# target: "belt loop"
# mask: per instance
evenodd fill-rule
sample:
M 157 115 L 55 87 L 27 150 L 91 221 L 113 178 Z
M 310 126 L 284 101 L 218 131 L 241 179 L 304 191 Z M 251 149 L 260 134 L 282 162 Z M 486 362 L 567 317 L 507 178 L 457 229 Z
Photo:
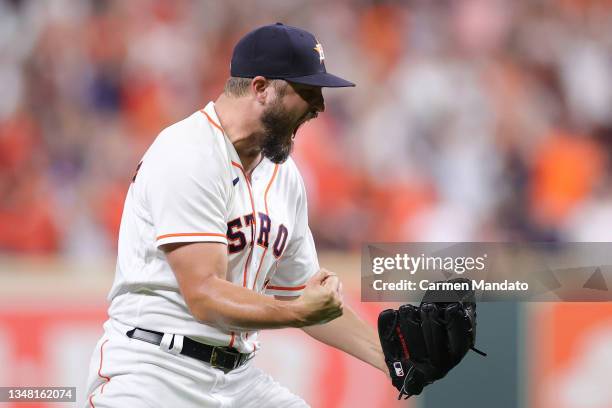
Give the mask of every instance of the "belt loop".
M 170 346 L 172 342 L 174 335 L 169 333 L 164 333 L 162 339 L 160 343 L 160 349 L 166 352 L 170 352 Z
M 183 336 L 173 334 L 169 333 L 164 333 L 162 339 L 160 343 L 160 349 L 173 355 L 177 355 L 181 352 L 183 344 Z
M 178 354 L 182 352 L 183 346 L 183 341 L 184 337 L 183 335 L 175 334 L 174 337 L 174 342 L 173 346 L 171 350 L 171 353 L 176 354 Z

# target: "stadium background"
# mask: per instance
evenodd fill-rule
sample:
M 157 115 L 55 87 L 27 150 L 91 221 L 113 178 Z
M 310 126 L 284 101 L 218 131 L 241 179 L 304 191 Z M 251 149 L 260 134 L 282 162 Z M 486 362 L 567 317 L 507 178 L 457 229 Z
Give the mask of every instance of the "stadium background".
M 74 385 L 82 389 L 88 360 L 105 316 L 105 296 L 113 276 L 116 239 L 124 196 L 137 162 L 161 128 L 194 112 L 220 92 L 228 73 L 231 50 L 236 40 L 255 26 L 280 21 L 311 30 L 324 45 L 327 68 L 357 82 L 358 88 L 325 92 L 327 111 L 299 132 L 295 154 L 309 192 L 310 221 L 324 265 L 342 274 L 350 302 L 373 320 L 383 305 L 359 303 L 359 245 L 371 241 L 612 241 L 612 2 L 608 0 L 304 1 L 186 1 L 0 0 L 0 385 Z M 267 333 L 259 363 L 317 407 L 467 406 L 612 408 L 612 392 L 606 379 L 612 368 L 612 308 L 610 304 L 485 304 L 481 305 L 479 345 L 491 354 L 486 360 L 470 355 L 464 364 L 414 402 L 394 403 L 395 393 L 379 373 L 288 330 Z

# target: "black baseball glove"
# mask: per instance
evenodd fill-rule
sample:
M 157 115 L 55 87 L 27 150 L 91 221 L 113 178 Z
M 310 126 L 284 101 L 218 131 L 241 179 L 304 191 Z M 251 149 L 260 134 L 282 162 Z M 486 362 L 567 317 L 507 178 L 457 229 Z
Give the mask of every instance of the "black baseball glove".
M 470 281 L 464 278 L 459 278 L 446 281 L 457 283 L 466 282 L 469 290 L 428 290 L 425 294 L 420 306 L 402 305 L 398 310 L 388 309 L 381 312 L 378 318 L 378 331 L 383 351 L 393 384 L 399 391 L 398 399 L 420 394 L 425 386 L 443 377 L 462 360 L 466 353 L 471 349 L 484 356 L 487 354 L 475 349 L 476 323 L 476 307 L 474 293 L 470 285 Z

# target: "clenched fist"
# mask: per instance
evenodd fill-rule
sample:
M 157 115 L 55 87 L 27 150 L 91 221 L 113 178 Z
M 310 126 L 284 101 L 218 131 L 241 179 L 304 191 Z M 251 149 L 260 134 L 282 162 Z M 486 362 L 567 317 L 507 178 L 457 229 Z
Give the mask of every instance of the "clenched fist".
M 342 291 L 342 287 L 341 283 L 336 275 L 325 269 L 322 269 L 306 283 L 306 287 L 302 295 L 295 301 L 298 303 L 300 312 L 300 320 L 303 326 L 326 323 L 342 315 L 343 306 Z

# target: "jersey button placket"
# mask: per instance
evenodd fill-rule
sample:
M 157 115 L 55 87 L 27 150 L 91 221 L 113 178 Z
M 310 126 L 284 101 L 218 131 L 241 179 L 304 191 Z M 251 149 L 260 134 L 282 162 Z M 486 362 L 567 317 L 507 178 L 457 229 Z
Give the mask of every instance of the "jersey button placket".
M 256 209 L 259 208 L 264 208 L 262 203 L 260 201 L 262 198 L 263 191 L 260 185 L 262 179 L 260 174 L 262 170 L 260 166 L 257 166 L 254 170 L 251 177 L 251 183 L 253 194 L 254 201 Z M 253 257 L 251 261 L 251 269 L 253 274 L 252 279 L 255 279 L 257 271 L 258 271 L 261 254 L 261 249 L 257 243 L 259 233 L 256 227 L 255 234 L 253 243 L 254 249 L 253 253 Z M 256 210 L 255 216 L 257 217 L 258 227 L 260 222 L 258 214 Z
M 251 281 L 257 269 L 256 262 L 258 255 L 256 242 L 257 238 L 259 221 L 257 211 L 258 205 L 257 201 L 258 201 L 259 190 L 257 181 L 260 177 L 254 173 L 258 169 L 254 169 L 247 181 L 250 187 L 252 196 L 253 204 L 252 208 L 254 220 L 253 224 L 251 225 L 252 231 L 250 247 L 251 255 L 249 262 L 248 274 L 246 282 L 247 282 L 247 288 L 251 286 Z

